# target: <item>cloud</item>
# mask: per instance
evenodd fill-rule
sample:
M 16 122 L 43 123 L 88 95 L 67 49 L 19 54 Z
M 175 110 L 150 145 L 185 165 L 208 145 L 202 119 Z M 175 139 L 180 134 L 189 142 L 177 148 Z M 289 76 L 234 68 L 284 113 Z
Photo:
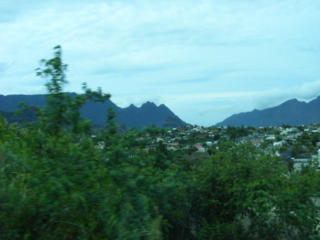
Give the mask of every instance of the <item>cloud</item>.
M 262 91 L 253 95 L 253 99 L 254 105 L 259 110 L 267 108 L 273 107 L 280 104 L 285 101 L 295 98 L 302 100 L 312 100 L 320 95 L 320 79 L 312 82 L 307 82 L 300 85 L 295 85 L 284 89 L 276 88 L 271 89 L 266 91 Z
M 170 101 L 170 100 L 175 103 L 191 103 L 189 102 L 196 103 L 207 103 L 221 101 L 227 101 L 225 100 L 231 101 L 235 101 L 252 96 L 256 92 L 247 92 L 243 91 L 245 92 L 227 92 L 199 93 L 190 93 L 180 94 L 168 95 L 164 95 L 164 97 L 166 101 Z

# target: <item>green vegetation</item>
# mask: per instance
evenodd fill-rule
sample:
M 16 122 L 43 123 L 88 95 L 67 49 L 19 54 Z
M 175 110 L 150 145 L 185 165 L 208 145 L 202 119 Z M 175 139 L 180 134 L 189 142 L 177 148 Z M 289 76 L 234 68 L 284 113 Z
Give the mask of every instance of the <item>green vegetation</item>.
M 79 117 L 79 109 L 87 99 L 103 101 L 111 97 L 100 90 L 92 91 L 84 84 L 85 94 L 72 98 L 63 93 L 63 86 L 66 82 L 65 76 L 66 66 L 61 59 L 61 49 L 58 45 L 55 49 L 53 60 L 43 61 L 44 69 L 38 69 L 38 75 L 48 79 L 47 86 L 48 90 L 47 107 L 37 110 L 38 117 L 36 123 L 22 127 L 16 124 L 9 125 L 4 118 L 0 119 L 0 239 L 10 240 L 27 239 L 64 240 L 85 239 L 96 240 L 100 239 L 121 240 L 129 239 L 150 240 L 165 239 L 169 240 L 206 239 L 318 239 L 319 209 L 313 201 L 318 198 L 320 177 L 314 168 L 305 167 L 301 173 L 290 173 L 282 158 L 270 155 L 248 143 L 237 145 L 230 141 L 221 141 L 219 148 L 211 148 L 209 157 L 187 157 L 197 155 L 192 148 L 179 151 L 169 151 L 161 140 L 151 148 L 146 150 L 146 142 L 143 136 L 147 136 L 154 141 L 159 137 L 167 136 L 169 131 L 152 126 L 139 131 L 132 129 L 120 134 L 115 121 L 115 113 L 110 109 L 106 110 L 107 120 L 105 127 L 93 136 L 90 122 Z M 248 129 L 227 128 L 233 138 L 248 135 Z M 190 137 L 193 141 L 211 139 L 201 133 L 193 133 Z
M 230 139 L 233 139 L 241 137 L 246 136 L 249 134 L 249 130 L 248 128 L 240 127 L 236 128 L 238 127 L 227 126 L 229 127 L 226 130 L 226 135 L 227 133 L 230 137 Z

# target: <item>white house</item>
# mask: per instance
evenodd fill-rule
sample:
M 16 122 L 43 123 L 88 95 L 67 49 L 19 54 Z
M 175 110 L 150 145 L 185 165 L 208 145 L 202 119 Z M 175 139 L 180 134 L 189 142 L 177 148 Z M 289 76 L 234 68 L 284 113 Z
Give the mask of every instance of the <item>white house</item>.
M 275 140 L 276 139 L 275 135 L 271 135 L 267 136 L 266 140 Z
M 273 144 L 274 148 L 276 146 L 282 146 L 282 141 L 278 141 L 280 142 L 274 142 Z

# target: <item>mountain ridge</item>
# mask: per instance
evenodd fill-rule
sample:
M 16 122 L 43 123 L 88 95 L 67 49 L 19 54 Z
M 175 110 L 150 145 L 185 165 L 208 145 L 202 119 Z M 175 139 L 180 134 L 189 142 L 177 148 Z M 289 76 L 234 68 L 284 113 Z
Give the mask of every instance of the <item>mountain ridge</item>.
M 258 127 L 275 126 L 279 126 L 283 124 L 292 125 L 308 125 L 308 124 L 320 122 L 320 95 L 316 98 L 307 103 L 303 101 L 300 101 L 295 98 L 289 100 L 282 103 L 277 106 L 269 108 L 263 110 L 259 110 L 255 109 L 250 112 L 243 112 L 235 114 L 216 124 L 213 126 L 249 126 Z
M 88 100 L 85 105 L 80 108 L 80 116 L 91 120 L 95 124 L 101 125 L 105 125 L 106 121 L 107 108 L 111 106 L 116 114 L 116 122 L 119 124 L 125 124 L 127 128 L 135 127 L 139 128 L 153 124 L 155 124 L 158 128 L 162 128 L 166 120 L 170 116 L 176 116 L 170 109 L 163 104 L 157 106 L 155 103 L 148 101 L 144 103 L 139 107 L 137 107 L 132 104 L 125 108 L 119 107 L 109 99 L 103 103 Z M 47 94 L 26 95 L 22 94 L 17 94 L 13 95 L 0 95 L 0 110 L 6 112 L 12 112 L 20 108 L 16 105 L 20 102 L 23 101 L 25 104 L 42 108 L 46 105 L 46 98 Z M 65 93 L 73 97 L 77 94 L 75 93 Z

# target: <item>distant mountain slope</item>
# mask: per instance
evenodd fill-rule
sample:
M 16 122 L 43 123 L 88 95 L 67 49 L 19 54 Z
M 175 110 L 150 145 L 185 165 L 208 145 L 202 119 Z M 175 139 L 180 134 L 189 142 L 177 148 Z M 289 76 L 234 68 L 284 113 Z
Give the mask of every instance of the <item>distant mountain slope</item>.
M 9 112 L 1 111 L 0 109 L 0 113 L 1 117 L 5 118 L 9 124 L 15 123 L 19 123 L 20 124 L 26 121 L 30 123 L 34 122 L 36 119 L 36 115 L 34 110 L 31 110 L 23 111 L 21 115 L 19 113 L 18 115 L 13 112 Z
M 157 106 L 153 103 L 149 102 L 145 103 L 140 107 L 132 105 L 126 108 L 120 108 L 110 100 L 109 100 L 104 103 L 101 103 L 92 101 L 88 101 L 80 110 L 81 117 L 89 119 L 94 123 L 104 125 L 106 121 L 107 108 L 111 106 L 116 113 L 116 120 L 119 124 L 123 123 L 127 128 L 134 127 L 139 128 L 143 126 L 147 126 L 155 123 L 157 127 L 161 128 L 168 117 L 175 115 L 171 110 L 164 105 Z M 14 111 L 18 109 L 17 103 L 22 101 L 28 105 L 35 105 L 41 108 L 45 106 L 46 102 L 45 97 L 47 95 L 41 94 L 43 95 L 0 95 L 0 111 L 10 112 Z M 75 94 L 76 93 L 67 93 L 74 97 Z
M 171 115 L 167 117 L 163 125 L 163 127 L 172 128 L 178 128 L 183 127 L 187 125 L 190 125 L 181 120 L 178 116 L 172 115 Z
M 320 95 L 316 98 L 308 103 L 299 101 L 296 99 L 289 100 L 283 103 L 278 106 L 270 108 L 263 110 L 254 110 L 250 112 L 235 114 L 227 118 L 223 121 L 214 126 L 228 126 L 226 125 L 235 126 L 251 126 L 255 127 L 272 126 L 279 126 L 283 124 L 294 125 L 307 125 L 313 123 L 320 123 Z
M 163 127 L 163 125 L 168 116 L 175 115 L 171 110 L 164 105 L 162 104 L 157 107 L 154 103 L 148 101 L 138 108 L 131 104 L 129 107 L 121 109 L 117 112 L 117 121 L 126 123 L 127 127 L 134 127 L 132 126 L 140 127 L 153 124 L 156 124 L 157 127 Z M 141 124 L 143 123 L 149 123 L 147 124 Z

